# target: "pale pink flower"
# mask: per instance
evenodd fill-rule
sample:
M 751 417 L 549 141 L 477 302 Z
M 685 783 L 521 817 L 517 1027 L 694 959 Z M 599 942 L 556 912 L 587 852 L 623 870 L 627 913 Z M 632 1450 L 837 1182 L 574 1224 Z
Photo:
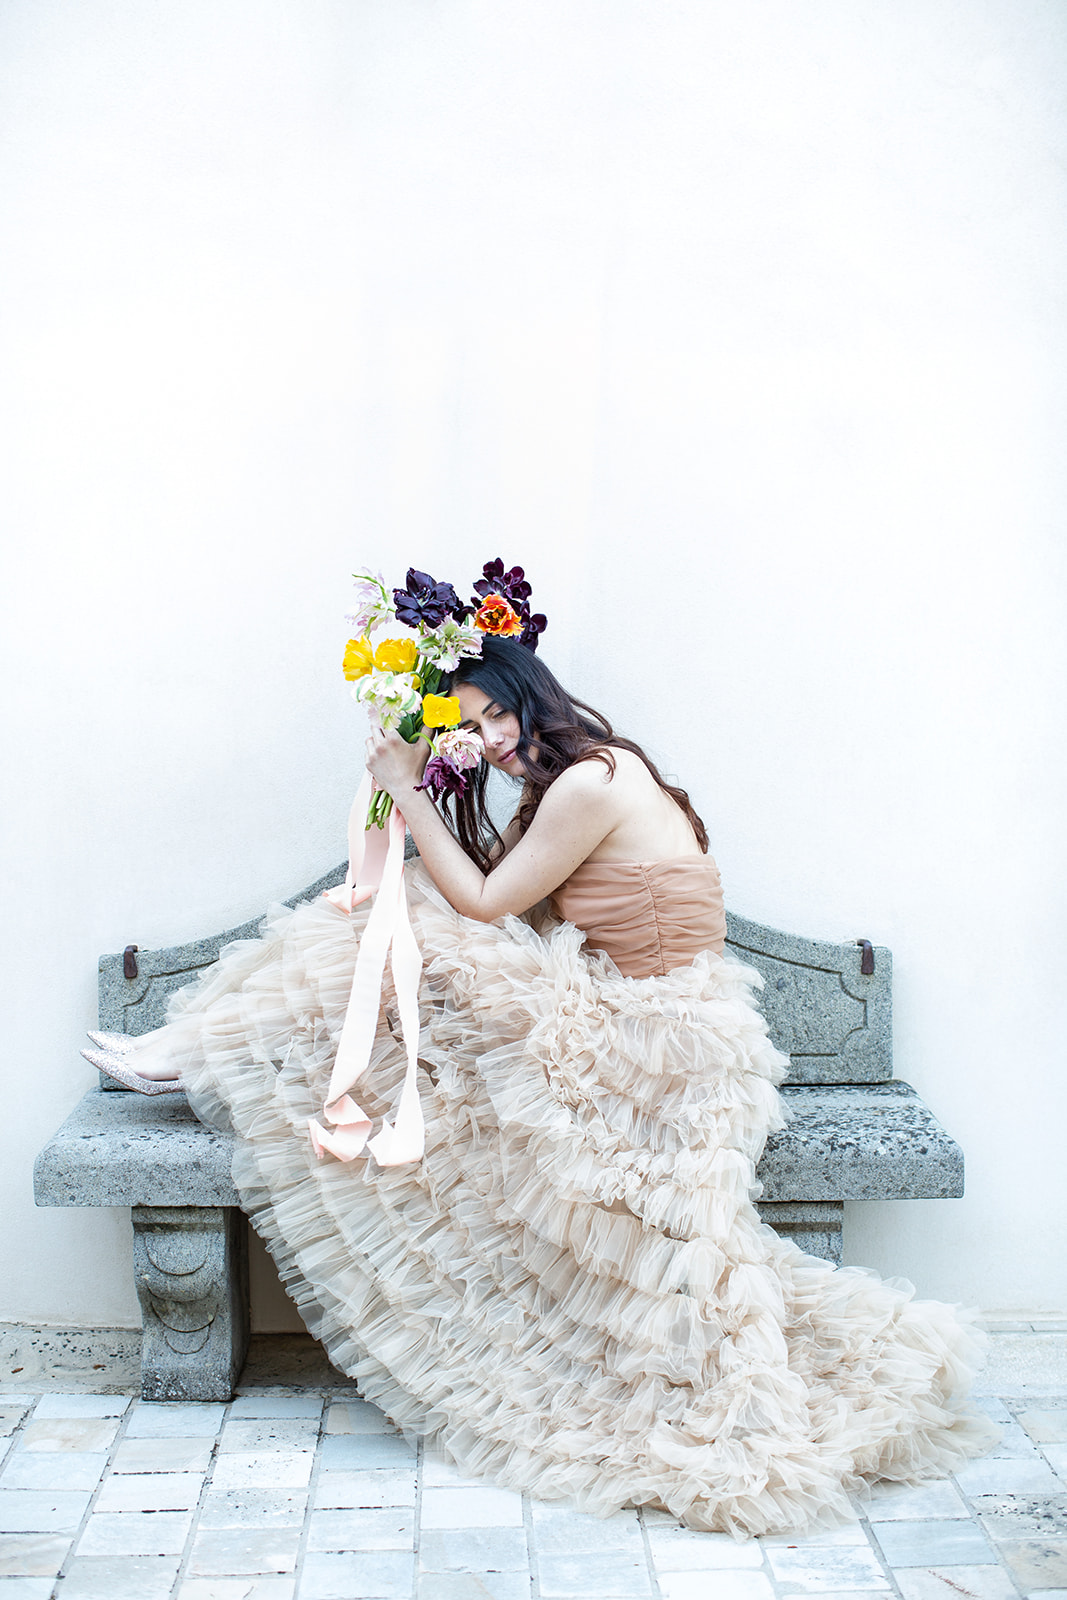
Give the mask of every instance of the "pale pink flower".
M 380 573 L 374 575 L 368 570 L 354 574 L 356 597 L 355 608 L 346 615 L 346 620 L 350 622 L 357 633 L 365 634 L 381 624 L 391 622 L 395 615 L 395 609 L 384 585 L 384 581 Z
M 461 771 L 475 767 L 484 755 L 484 745 L 482 739 L 475 731 L 458 727 L 442 731 L 435 741 L 435 751 L 455 769 Z

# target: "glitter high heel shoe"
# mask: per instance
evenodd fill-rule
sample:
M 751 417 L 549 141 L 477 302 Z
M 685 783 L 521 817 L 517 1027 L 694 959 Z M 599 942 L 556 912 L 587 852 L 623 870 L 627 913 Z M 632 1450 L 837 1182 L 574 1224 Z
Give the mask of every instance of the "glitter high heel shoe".
M 87 1030 L 87 1035 L 95 1046 L 114 1056 L 122 1057 L 130 1053 L 134 1046 L 134 1037 L 114 1032 Z
M 125 1064 L 121 1058 L 101 1050 L 83 1049 L 81 1053 L 94 1067 L 127 1089 L 148 1095 L 164 1094 L 179 1091 L 181 1087 L 179 1079 L 154 1080 L 142 1077 Z

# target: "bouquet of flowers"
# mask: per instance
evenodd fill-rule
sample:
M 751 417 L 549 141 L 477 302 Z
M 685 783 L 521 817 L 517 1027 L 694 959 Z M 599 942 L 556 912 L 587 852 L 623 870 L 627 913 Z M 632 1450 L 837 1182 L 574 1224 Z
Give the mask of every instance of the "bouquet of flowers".
M 500 558 L 487 562 L 469 603 L 461 602 L 453 586 L 410 567 L 403 587 L 388 591 L 381 575 L 362 570 L 355 574 L 356 608 L 346 615 L 358 636 L 348 640 L 343 661 L 344 677 L 353 684 L 352 697 L 365 706 L 376 727 L 397 730 L 410 744 L 423 737 L 432 747 L 421 786 L 435 798 L 465 792 L 469 773 L 484 753 L 478 734 L 460 728 L 460 707 L 456 697 L 438 694 L 444 676 L 455 669 L 462 657 L 480 655 L 484 634 L 513 638 L 534 651 L 547 622 L 543 615 L 530 613 L 531 588 L 520 566 L 506 571 Z M 388 794 L 378 791 L 371 802 L 367 823 L 382 827 L 394 804 Z M 407 630 L 401 637 L 371 638 L 397 622 Z

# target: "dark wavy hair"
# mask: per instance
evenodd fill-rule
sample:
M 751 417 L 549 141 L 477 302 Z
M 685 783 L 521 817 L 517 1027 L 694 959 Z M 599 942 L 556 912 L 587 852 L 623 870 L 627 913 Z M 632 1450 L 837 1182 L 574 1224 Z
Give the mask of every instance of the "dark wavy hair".
M 499 708 L 516 716 L 521 726 L 517 752 L 524 765 L 524 794 L 517 813 L 521 834 L 526 832 L 547 789 L 564 770 L 580 761 L 599 760 L 614 774 L 613 750 L 624 749 L 638 756 L 660 788 L 673 799 L 689 820 L 702 852 L 708 852 L 708 832 L 683 789 L 668 784 L 645 752 L 634 742 L 616 734 L 605 716 L 570 695 L 536 654 L 514 640 L 485 635 L 480 658 L 463 658 L 449 679 L 447 693 L 464 684 L 474 684 Z M 443 803 L 449 826 L 468 856 L 487 874 L 492 868 L 492 852 L 504 843 L 489 814 L 486 799 L 489 766 L 483 761 L 472 771 L 465 794 L 448 796 Z

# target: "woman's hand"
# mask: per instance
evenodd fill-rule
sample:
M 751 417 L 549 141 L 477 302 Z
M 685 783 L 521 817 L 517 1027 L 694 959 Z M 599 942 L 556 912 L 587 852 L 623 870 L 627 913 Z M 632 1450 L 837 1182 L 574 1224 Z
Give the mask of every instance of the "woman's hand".
M 373 777 L 379 789 L 386 790 L 398 804 L 401 797 L 416 787 L 421 780 L 430 752 L 428 743 L 420 737 L 411 745 L 394 731 L 385 732 L 375 731 L 366 740 L 366 767 Z

